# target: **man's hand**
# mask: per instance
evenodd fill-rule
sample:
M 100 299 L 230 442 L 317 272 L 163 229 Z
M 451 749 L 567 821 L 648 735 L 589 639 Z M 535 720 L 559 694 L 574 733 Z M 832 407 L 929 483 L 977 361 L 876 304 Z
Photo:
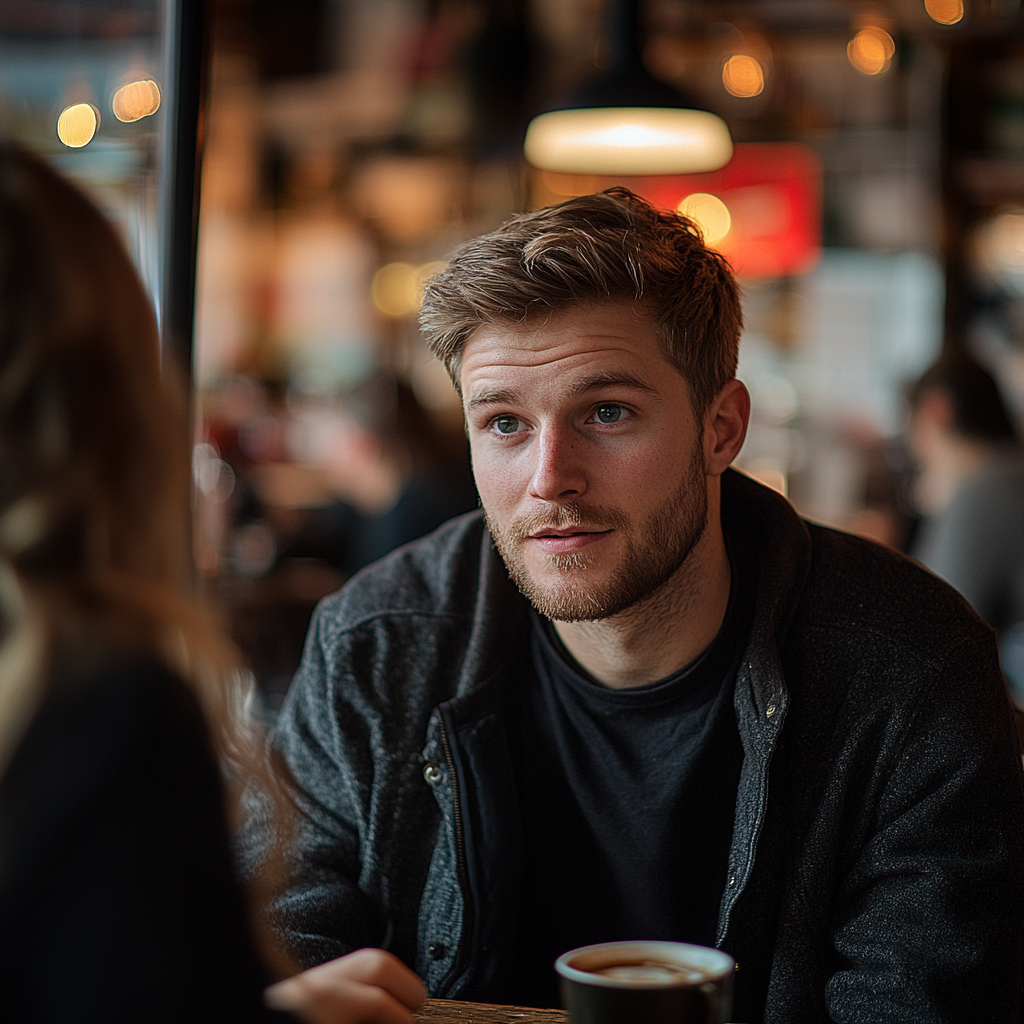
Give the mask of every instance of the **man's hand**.
M 361 949 L 350 954 L 305 971 L 270 987 L 265 992 L 265 1002 L 272 1008 L 291 1012 L 308 1024 L 411 1024 L 413 1011 L 425 1002 L 426 992 L 418 976 L 391 954 L 380 949 Z

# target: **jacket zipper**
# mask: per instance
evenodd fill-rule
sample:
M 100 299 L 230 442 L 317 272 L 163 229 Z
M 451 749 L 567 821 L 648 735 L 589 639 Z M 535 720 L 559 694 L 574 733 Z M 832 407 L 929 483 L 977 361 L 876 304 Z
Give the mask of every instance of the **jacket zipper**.
M 442 744 L 452 783 L 453 799 L 453 812 L 456 848 L 456 864 L 457 874 L 464 901 L 464 923 L 455 960 L 451 969 L 442 982 L 439 994 L 447 992 L 449 986 L 465 968 L 470 935 L 472 928 L 473 902 L 467 872 L 464 831 L 462 824 L 460 791 L 456 771 L 443 716 L 438 713 Z
M 755 820 L 745 850 L 745 860 L 741 878 L 740 868 L 737 868 L 736 883 L 727 900 L 723 925 L 716 937 L 716 946 L 720 947 L 727 936 L 731 925 L 731 915 L 736 903 L 744 888 L 752 870 L 758 842 L 767 810 L 770 782 L 770 765 L 777 743 L 780 726 L 777 726 L 775 733 L 769 741 L 760 765 L 761 794 Z

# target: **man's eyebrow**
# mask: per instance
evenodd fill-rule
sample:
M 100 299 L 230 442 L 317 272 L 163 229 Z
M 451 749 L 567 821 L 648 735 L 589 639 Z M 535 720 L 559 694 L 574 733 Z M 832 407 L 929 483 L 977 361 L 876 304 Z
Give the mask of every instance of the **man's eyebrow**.
M 519 392 L 510 388 L 475 394 L 467 400 L 467 410 L 471 410 L 478 406 L 488 404 L 516 404 L 519 400 Z
M 628 372 L 615 372 L 609 371 L 585 377 L 573 383 L 570 392 L 573 397 L 579 397 L 592 391 L 599 390 L 607 387 L 622 386 L 632 388 L 653 395 L 657 394 L 656 389 L 640 378 Z

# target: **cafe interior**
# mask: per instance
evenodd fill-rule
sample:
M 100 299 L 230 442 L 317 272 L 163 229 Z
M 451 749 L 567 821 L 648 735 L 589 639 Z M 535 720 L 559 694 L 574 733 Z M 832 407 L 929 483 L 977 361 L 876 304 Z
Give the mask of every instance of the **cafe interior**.
M 919 456 L 909 438 L 913 384 L 939 359 L 967 357 L 989 371 L 1014 426 L 1024 430 L 1024 10 L 1017 0 L 6 0 L 0 6 L 0 137 L 16 139 L 79 185 L 114 223 L 158 316 L 162 358 L 188 380 L 192 459 L 191 552 L 202 591 L 251 667 L 260 717 L 272 724 L 296 669 L 313 608 L 360 568 L 477 505 L 459 396 L 416 326 L 424 285 L 459 244 L 521 213 L 618 186 L 692 219 L 706 243 L 730 261 L 741 288 L 744 322 L 738 375 L 752 394 L 751 423 L 736 468 L 787 497 L 802 516 L 910 553 L 930 512 Z
M 513 214 L 620 184 L 694 219 L 741 280 L 745 324 L 738 372 L 753 397 L 752 423 L 737 466 L 785 494 L 802 514 L 907 551 L 922 511 L 915 503 L 915 464 L 905 440 L 908 385 L 943 352 L 967 351 L 994 375 L 1014 419 L 1024 418 L 1024 17 L 1019 0 L 224 0 L 204 4 L 158 0 L 8 0 L 0 14 L 0 124 L 86 188 L 119 227 L 162 320 L 165 354 L 188 370 L 194 400 L 195 565 L 251 662 L 271 716 L 296 666 L 311 609 L 360 566 L 475 504 L 457 395 L 419 337 L 416 315 L 423 284 L 460 241 L 493 228 Z M 603 110 L 607 123 L 580 120 Z

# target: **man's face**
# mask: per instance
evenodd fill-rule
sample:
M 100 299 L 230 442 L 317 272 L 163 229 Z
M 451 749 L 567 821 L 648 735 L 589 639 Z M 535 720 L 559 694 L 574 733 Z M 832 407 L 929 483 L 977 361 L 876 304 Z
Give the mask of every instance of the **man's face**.
M 484 325 L 472 335 L 462 352 L 461 379 L 475 478 L 492 536 L 515 582 L 543 616 L 562 621 L 603 619 L 626 609 L 652 594 L 676 573 L 702 535 L 707 521 L 707 478 L 705 470 L 705 429 L 695 419 L 686 382 L 660 350 L 652 323 L 630 302 L 610 302 L 563 310 L 535 323 Z

